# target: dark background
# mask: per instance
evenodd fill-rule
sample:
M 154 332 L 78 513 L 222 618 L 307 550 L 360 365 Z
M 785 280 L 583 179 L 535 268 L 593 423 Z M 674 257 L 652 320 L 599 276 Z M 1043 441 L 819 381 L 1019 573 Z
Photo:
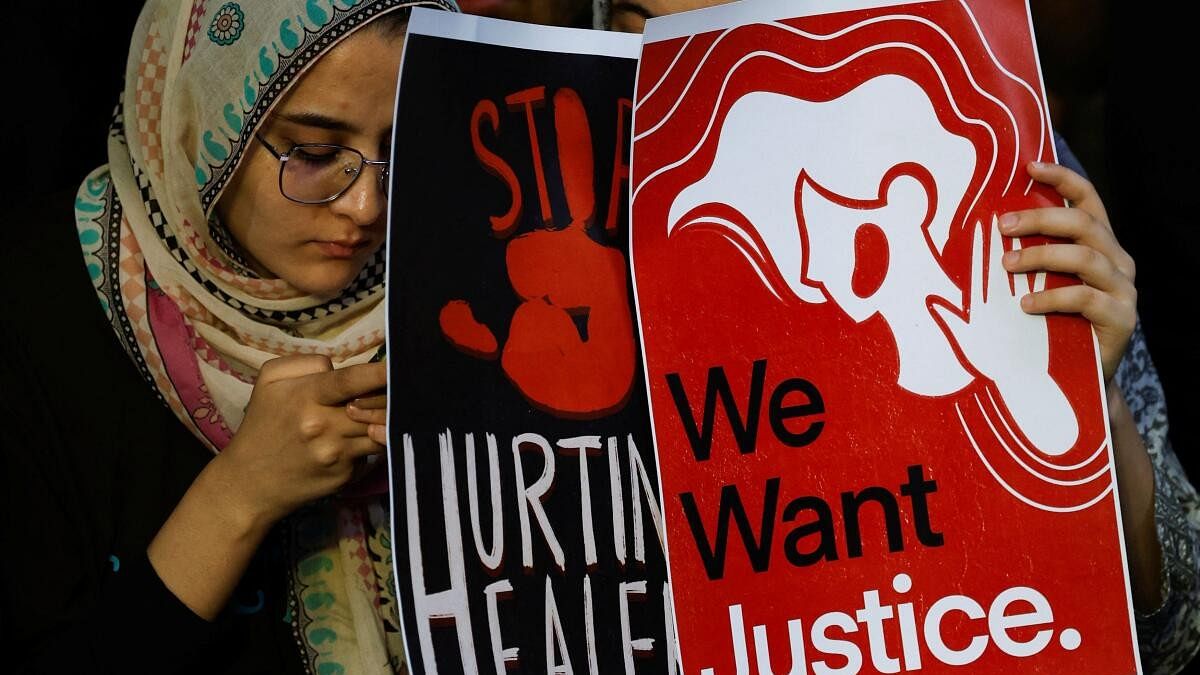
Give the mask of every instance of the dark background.
M 52 2 L 22 3 L 21 8 L 9 7 L 14 29 L 0 43 L 4 75 L 0 82 L 0 100 L 5 112 L 4 132 L 11 162 L 3 180 L 4 197 L 40 202 L 52 193 L 75 189 L 87 172 L 106 162 L 106 131 L 121 88 L 131 34 L 142 2 L 126 0 L 113 2 Z M 12 234 L 35 237 L 38 230 L 51 224 L 21 223 L 4 228 Z

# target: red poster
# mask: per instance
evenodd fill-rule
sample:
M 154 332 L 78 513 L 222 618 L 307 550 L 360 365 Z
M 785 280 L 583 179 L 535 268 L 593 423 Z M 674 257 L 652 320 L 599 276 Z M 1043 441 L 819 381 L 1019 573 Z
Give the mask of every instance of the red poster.
M 739 673 L 845 674 L 915 672 L 1134 673 L 1138 666 L 1097 346 L 1082 318 L 1022 313 L 1018 299 L 1032 289 L 1074 283 L 1064 278 L 1007 274 L 998 262 L 1005 249 L 1042 243 L 1001 238 L 994 221 L 1006 211 L 1063 204 L 1023 170 L 1027 161 L 1056 161 L 1027 6 L 1021 1 L 741 3 L 649 22 L 636 91 L 632 169 L 632 259 L 666 522 L 670 574 L 685 674 Z

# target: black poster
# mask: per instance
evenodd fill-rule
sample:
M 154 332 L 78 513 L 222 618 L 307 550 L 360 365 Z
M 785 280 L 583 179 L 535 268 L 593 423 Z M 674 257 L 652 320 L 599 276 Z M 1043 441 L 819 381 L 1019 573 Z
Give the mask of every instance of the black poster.
M 661 508 L 628 266 L 628 150 L 638 38 L 624 35 L 533 26 L 418 10 L 409 28 L 396 116 L 389 250 L 390 455 L 396 583 L 412 673 L 665 673 L 675 670 Z

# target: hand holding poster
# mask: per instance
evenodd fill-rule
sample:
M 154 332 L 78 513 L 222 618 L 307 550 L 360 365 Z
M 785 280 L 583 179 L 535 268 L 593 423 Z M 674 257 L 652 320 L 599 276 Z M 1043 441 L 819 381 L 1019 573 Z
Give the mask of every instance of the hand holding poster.
M 660 505 L 627 268 L 627 180 L 632 88 L 639 40 L 636 36 L 544 27 L 415 10 L 408 31 L 397 112 L 396 156 L 389 251 L 390 434 L 395 565 L 409 665 L 413 673 L 660 673 L 675 671 Z
M 1064 286 L 1067 278 L 1007 274 L 1001 255 L 1023 244 L 1000 236 L 997 217 L 1013 210 L 1060 205 L 1062 199 L 1025 173 L 1027 161 L 1054 161 L 1048 117 L 1024 2 L 745 2 L 649 22 L 638 78 L 632 168 L 632 251 L 684 673 L 815 673 L 984 671 L 1126 673 L 1138 671 L 1097 348 L 1087 322 L 1077 317 L 1027 315 L 1018 301 L 1030 291 Z

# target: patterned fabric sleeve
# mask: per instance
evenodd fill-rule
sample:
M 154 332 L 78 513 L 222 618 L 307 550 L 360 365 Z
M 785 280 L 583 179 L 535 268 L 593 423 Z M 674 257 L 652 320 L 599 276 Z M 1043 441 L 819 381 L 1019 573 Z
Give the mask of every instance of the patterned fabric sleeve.
M 1162 606 L 1147 615 L 1135 611 L 1137 633 L 1144 671 L 1151 675 L 1181 673 L 1200 648 L 1200 498 L 1185 474 L 1167 436 L 1168 422 L 1162 388 L 1150 356 L 1139 324 L 1136 328 L 1116 376 L 1153 463 L 1155 484 L 1155 523 L 1162 550 Z

